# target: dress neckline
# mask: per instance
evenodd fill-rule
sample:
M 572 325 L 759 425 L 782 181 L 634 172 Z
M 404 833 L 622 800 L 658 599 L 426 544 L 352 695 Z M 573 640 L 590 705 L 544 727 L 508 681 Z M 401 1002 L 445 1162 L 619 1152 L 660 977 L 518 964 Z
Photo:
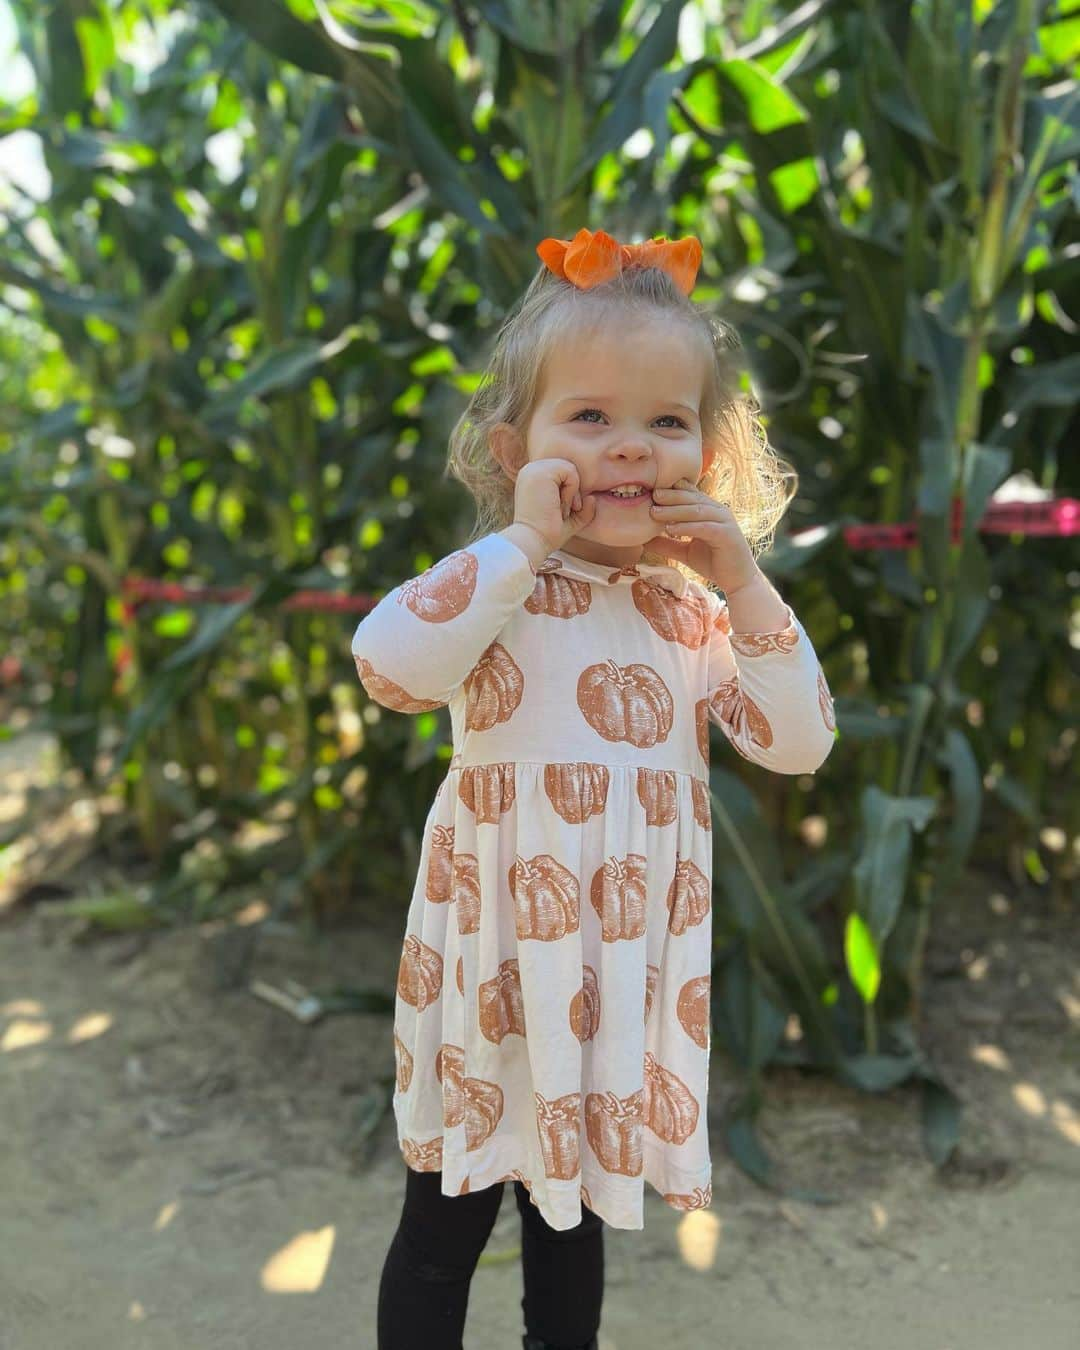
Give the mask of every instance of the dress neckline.
M 591 582 L 613 584 L 628 583 L 645 578 L 652 580 L 679 597 L 684 596 L 688 588 L 688 581 L 684 574 L 676 568 L 667 564 L 652 564 L 641 561 L 631 566 L 620 567 L 584 559 L 557 548 L 547 556 L 560 562 L 559 571 Z

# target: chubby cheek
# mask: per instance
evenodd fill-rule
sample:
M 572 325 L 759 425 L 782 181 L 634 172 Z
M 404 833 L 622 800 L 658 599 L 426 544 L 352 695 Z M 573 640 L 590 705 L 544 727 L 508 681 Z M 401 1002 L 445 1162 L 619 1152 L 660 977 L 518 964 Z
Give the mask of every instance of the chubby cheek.
M 590 458 L 587 453 L 582 454 L 579 446 L 575 446 L 569 438 L 553 435 L 543 440 L 537 445 L 530 448 L 530 458 L 534 460 L 543 459 L 556 459 L 568 462 L 576 468 L 580 484 L 586 485 L 594 481 L 597 476 L 594 468 L 590 466 Z
M 687 448 L 686 453 L 679 456 L 676 462 L 671 463 L 671 478 L 673 482 L 684 476 L 696 484 L 701 478 L 704 471 L 704 459 L 700 443 L 693 448 Z

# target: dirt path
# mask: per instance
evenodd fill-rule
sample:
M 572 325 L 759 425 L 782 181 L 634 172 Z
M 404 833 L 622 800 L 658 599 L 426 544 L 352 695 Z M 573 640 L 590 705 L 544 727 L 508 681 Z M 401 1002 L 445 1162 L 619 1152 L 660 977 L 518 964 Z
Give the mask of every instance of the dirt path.
M 375 1350 L 374 1317 L 380 1267 L 400 1210 L 404 1171 L 388 1114 L 366 1150 L 357 1146 L 358 1114 L 371 1081 L 394 1071 L 388 1018 L 336 1014 L 308 1028 L 238 985 L 215 988 L 209 929 L 77 942 L 27 904 L 0 926 L 0 1350 Z M 789 1179 L 841 1197 L 828 1208 L 791 1203 L 757 1188 L 732 1166 L 715 1131 L 713 1208 L 681 1216 L 648 1189 L 644 1232 L 607 1230 L 607 1286 L 600 1350 L 821 1350 L 1077 1350 L 1080 1342 L 1080 938 L 1075 914 L 1042 915 L 974 880 L 966 897 L 938 925 L 931 956 L 927 1043 L 940 1069 L 965 1103 L 964 1165 L 947 1185 L 921 1155 L 917 1094 L 904 1088 L 875 1099 L 785 1070 L 770 1075 L 763 1134 Z M 404 914 L 389 913 L 307 944 L 291 931 L 261 932 L 247 977 L 325 987 L 338 981 L 393 990 Z M 521 1284 L 516 1206 L 509 1188 L 472 1292 L 466 1350 L 519 1350 Z M 714 1122 L 731 1087 L 728 1062 L 716 1053 L 709 1113 Z

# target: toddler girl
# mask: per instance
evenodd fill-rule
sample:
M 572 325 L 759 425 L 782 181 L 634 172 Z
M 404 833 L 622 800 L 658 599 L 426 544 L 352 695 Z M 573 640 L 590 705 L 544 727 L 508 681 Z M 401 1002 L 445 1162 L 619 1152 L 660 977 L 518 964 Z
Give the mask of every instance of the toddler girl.
M 603 1291 L 603 1226 L 642 1229 L 645 1181 L 678 1211 L 709 1206 L 712 1175 L 706 1117 L 710 1038 L 711 898 L 710 721 L 745 759 L 776 773 L 814 773 L 834 744 L 832 700 L 809 636 L 754 561 L 789 502 L 792 471 L 774 456 L 739 386 L 728 332 L 689 300 L 703 252 L 696 237 L 623 246 L 603 231 L 580 230 L 572 241 L 547 238 L 536 248 L 543 265 L 498 336 L 488 370 L 451 438 L 450 469 L 477 497 L 480 523 L 473 541 L 385 595 L 357 627 L 351 646 L 364 690 L 383 706 L 409 714 L 449 705 L 454 753 L 428 815 L 396 984 L 394 1113 L 407 1174 L 403 1212 L 382 1273 L 378 1318 L 379 1350 L 460 1350 L 471 1278 L 510 1180 L 522 1218 L 525 1350 L 595 1350 Z

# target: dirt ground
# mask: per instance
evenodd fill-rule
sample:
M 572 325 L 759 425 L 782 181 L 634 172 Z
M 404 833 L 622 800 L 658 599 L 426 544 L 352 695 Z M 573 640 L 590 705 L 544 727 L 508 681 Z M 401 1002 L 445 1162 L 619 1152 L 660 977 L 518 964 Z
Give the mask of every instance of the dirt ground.
M 0 1350 L 374 1350 L 377 1289 L 383 1258 L 399 1215 L 405 1174 L 389 1111 L 365 1145 L 359 1128 L 373 1083 L 394 1073 L 390 1020 L 377 1014 L 334 1014 L 308 1026 L 250 992 L 250 983 L 371 986 L 392 995 L 405 917 L 402 908 L 373 904 L 362 920 L 309 941 L 287 927 L 259 926 L 249 965 L 230 977 L 215 928 L 93 937 L 46 917 L 47 904 L 29 901 L 0 910 Z M 918 1092 L 905 1086 L 876 1098 L 790 1070 L 770 1071 L 761 1131 L 787 1182 L 837 1196 L 827 1207 L 796 1203 L 756 1187 L 729 1160 L 715 1122 L 734 1086 L 730 1063 L 715 1051 L 709 1111 L 715 1129 L 712 1209 L 681 1215 L 647 1187 L 644 1231 L 606 1230 L 606 1292 L 599 1350 L 865 1350 L 1078 1350 L 1080 1339 L 1080 934 L 1076 911 L 973 875 L 948 912 L 937 914 L 930 956 L 924 1045 L 966 1109 L 959 1166 L 939 1177 L 921 1150 Z M 465 1350 L 520 1350 L 519 1217 L 508 1185 L 495 1229 L 472 1286 Z

